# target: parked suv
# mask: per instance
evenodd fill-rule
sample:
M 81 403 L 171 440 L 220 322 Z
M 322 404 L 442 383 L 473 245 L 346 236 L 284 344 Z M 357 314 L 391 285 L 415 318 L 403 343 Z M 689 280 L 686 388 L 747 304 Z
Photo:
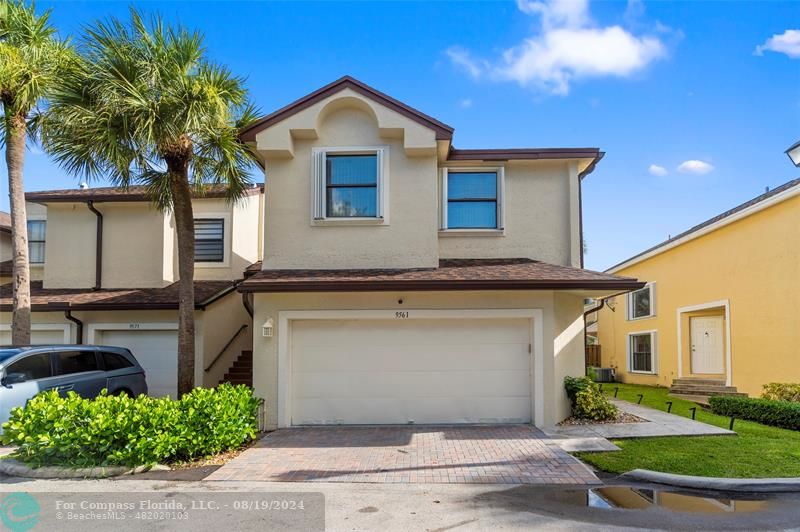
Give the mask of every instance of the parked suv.
M 93 398 L 106 388 L 110 394 L 127 394 L 133 396 L 147 393 L 145 372 L 128 349 L 108 346 L 67 345 L 45 346 L 0 347 L 0 424 L 8 420 L 12 409 L 19 406 L 24 407 L 29 399 L 41 391 L 56 389 L 63 394 L 73 390 L 83 397 Z

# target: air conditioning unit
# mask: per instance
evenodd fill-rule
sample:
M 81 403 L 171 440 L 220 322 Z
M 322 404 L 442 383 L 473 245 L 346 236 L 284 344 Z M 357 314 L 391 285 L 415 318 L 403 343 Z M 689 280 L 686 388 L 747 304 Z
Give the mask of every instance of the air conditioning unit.
M 615 372 L 614 368 L 587 367 L 587 375 L 591 378 L 596 382 L 601 382 L 606 383 L 615 382 Z

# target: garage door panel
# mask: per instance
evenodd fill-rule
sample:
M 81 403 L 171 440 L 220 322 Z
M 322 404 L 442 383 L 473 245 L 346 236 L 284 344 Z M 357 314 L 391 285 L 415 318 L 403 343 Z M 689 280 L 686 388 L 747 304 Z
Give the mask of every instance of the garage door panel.
M 291 423 L 296 424 L 364 424 L 528 422 L 531 418 L 530 321 L 526 319 L 471 319 L 346 320 L 307 320 L 292 322 L 291 353 Z
M 397 341 L 409 346 L 429 344 L 429 335 L 440 333 L 443 327 L 449 333 L 455 333 L 462 343 L 472 345 L 492 345 L 508 343 L 527 343 L 529 335 L 526 329 L 529 320 L 519 319 L 490 320 L 474 319 L 442 320 L 409 320 L 302 320 L 293 322 L 293 330 L 297 333 L 293 339 L 300 346 L 316 345 L 321 346 L 328 346 L 332 345 L 358 347 L 368 342 L 372 345 L 395 345 Z
M 318 399 L 304 399 L 299 401 L 298 410 L 304 414 L 293 419 L 294 425 L 345 424 L 413 424 L 490 423 L 524 423 L 530 420 L 529 409 L 522 406 L 519 398 L 484 397 L 474 404 L 467 404 L 454 398 L 445 398 L 419 399 L 409 398 L 399 401 L 393 398 L 380 398 L 367 402 L 354 398 Z
M 293 383 L 296 395 L 307 398 L 344 397 L 360 397 L 367 401 L 383 397 L 403 398 L 408 396 L 423 397 L 436 397 L 459 396 L 466 398 L 472 398 L 498 394 L 500 389 L 505 396 L 527 396 L 530 385 L 530 377 L 527 372 L 511 371 L 497 371 L 455 370 L 448 371 L 354 372 L 310 372 L 296 375 Z
M 100 333 L 98 343 L 113 346 L 129 348 L 145 371 L 148 388 L 148 395 L 177 397 L 177 332 L 173 330 L 143 330 L 105 330 Z
M 63 330 L 31 330 L 31 344 L 36 345 L 63 344 L 65 336 Z M 11 345 L 12 343 L 11 331 L 0 331 L 0 345 Z
M 517 344 L 483 345 L 457 344 L 437 345 L 432 348 L 421 349 L 425 345 L 378 345 L 344 346 L 333 344 L 326 346 L 308 346 L 302 348 L 303 356 L 293 360 L 293 368 L 295 372 L 317 371 L 336 371 L 340 369 L 342 360 L 347 359 L 347 367 L 359 371 L 445 370 L 461 367 L 465 359 L 470 361 L 470 368 L 490 370 L 494 369 L 525 370 L 529 369 L 528 342 Z

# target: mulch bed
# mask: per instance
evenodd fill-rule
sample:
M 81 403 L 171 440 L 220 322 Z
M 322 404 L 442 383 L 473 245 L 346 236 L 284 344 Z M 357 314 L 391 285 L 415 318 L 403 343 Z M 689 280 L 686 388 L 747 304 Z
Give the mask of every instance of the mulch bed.
M 621 423 L 635 423 L 648 422 L 646 420 L 625 412 L 620 411 L 614 419 L 600 421 L 589 419 L 583 419 L 572 417 L 566 419 L 558 424 L 559 426 L 576 425 L 614 424 Z

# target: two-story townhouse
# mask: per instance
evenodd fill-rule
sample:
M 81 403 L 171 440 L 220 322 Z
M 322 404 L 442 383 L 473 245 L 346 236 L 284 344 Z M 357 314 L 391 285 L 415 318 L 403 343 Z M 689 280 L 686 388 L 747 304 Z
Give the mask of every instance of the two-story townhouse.
M 562 378 L 584 373 L 583 300 L 644 286 L 634 279 L 582 269 L 581 183 L 604 154 L 595 148 L 517 149 L 457 149 L 452 146 L 453 128 L 347 76 L 261 119 L 240 135 L 256 149 L 266 169 L 263 262 L 252 268 L 237 290 L 253 296 L 253 381 L 256 392 L 266 400 L 269 427 L 318 424 L 532 423 L 544 427 L 570 415 Z
M 178 280 L 176 235 L 172 215 L 153 208 L 143 187 L 117 188 L 108 187 L 27 192 L 32 304 L 32 343 L 89 343 L 129 347 L 145 369 L 151 395 L 175 395 L 177 386 L 177 336 Z M 234 290 L 246 267 L 261 258 L 263 186 L 254 186 L 241 201 L 231 204 L 226 201 L 224 188 L 213 186 L 194 199 L 196 258 L 195 279 L 196 301 L 196 348 L 195 381 L 197 385 L 216 385 L 242 351 L 249 351 L 251 318 L 246 301 Z M 0 295 L 0 344 L 10 343 L 11 286 L 5 284 Z

